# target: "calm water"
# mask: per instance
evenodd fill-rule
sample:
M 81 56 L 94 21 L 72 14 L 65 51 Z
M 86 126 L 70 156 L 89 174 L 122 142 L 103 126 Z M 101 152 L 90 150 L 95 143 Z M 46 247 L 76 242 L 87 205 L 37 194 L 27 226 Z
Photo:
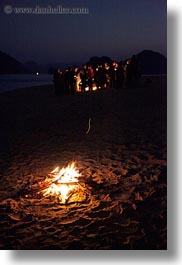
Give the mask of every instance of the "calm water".
M 25 88 L 29 87 L 42 85 L 53 84 L 53 76 L 48 74 L 38 74 L 40 75 L 32 74 L 9 74 L 4 75 L 0 75 L 0 93 L 7 91 L 16 90 L 14 89 L 21 88 Z

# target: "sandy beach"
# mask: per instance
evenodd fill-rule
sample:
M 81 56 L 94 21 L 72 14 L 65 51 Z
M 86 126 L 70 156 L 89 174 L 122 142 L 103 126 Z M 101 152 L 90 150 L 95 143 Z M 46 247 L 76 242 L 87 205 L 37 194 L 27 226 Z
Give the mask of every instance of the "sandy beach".
M 147 83 L 145 77 L 136 85 L 128 89 L 110 89 L 102 91 L 95 91 L 82 94 L 54 96 L 54 87 L 50 85 L 17 90 L 0 94 L 0 176 L 1 180 L 0 197 L 1 228 L 0 249 L 80 249 L 89 250 L 124 249 L 167 249 L 167 90 L 166 77 L 157 77 Z M 44 182 L 47 175 L 57 166 L 63 167 L 74 160 L 81 174 L 80 182 L 84 190 L 84 198 L 79 201 L 69 201 L 64 205 L 54 198 L 42 196 L 39 192 L 40 183 Z M 86 134 L 90 120 L 90 132 Z

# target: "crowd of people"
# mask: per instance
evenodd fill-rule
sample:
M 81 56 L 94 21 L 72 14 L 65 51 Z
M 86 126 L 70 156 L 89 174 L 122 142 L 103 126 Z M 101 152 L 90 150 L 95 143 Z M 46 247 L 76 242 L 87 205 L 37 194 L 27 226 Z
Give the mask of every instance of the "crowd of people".
M 124 62 L 119 64 L 118 62 L 114 61 L 110 64 L 108 63 L 100 64 L 94 68 L 92 65 L 83 64 L 81 68 L 77 66 L 73 67 L 74 68 L 68 67 L 63 71 L 59 67 L 54 74 L 53 78 L 55 90 L 55 95 L 68 94 L 73 94 L 77 92 L 84 92 L 102 89 L 107 89 L 111 88 L 116 89 L 126 88 L 130 87 L 131 83 L 139 77 L 138 66 L 137 60 L 134 54 L 131 59 L 129 59 Z

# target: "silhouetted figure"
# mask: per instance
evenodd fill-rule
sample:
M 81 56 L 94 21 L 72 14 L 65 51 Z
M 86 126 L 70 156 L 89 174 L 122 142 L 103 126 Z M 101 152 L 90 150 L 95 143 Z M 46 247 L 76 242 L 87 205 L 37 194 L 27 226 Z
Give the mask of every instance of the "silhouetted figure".
M 105 73 L 102 65 L 98 65 L 100 66 L 96 67 L 95 74 L 95 81 L 97 85 L 97 86 L 99 89 L 103 89 L 104 87 L 104 85 L 106 81 Z
M 113 61 L 111 67 L 111 88 L 116 88 L 116 83 L 115 85 L 116 81 L 116 63 L 117 62 Z
M 105 63 L 104 66 L 105 80 L 104 88 L 110 88 L 111 76 L 112 72 L 111 74 L 111 69 L 109 65 L 107 64 L 109 63 Z
M 94 81 L 94 71 L 92 67 L 93 66 L 88 66 L 88 70 L 87 74 L 88 82 L 89 90 L 91 91 L 92 90 L 92 86 Z
M 86 83 L 88 82 L 87 75 L 88 71 L 87 66 L 85 63 L 82 67 L 82 69 L 80 71 L 81 85 L 81 91 L 84 92 L 85 92 L 85 88 L 86 88 L 88 84 Z
M 123 88 L 124 76 L 122 65 L 123 64 L 118 64 L 118 88 L 122 89 Z
M 125 73 L 124 87 L 126 88 L 130 88 L 135 86 L 139 77 L 140 77 L 138 66 L 138 63 L 137 58 L 134 54 L 132 57 L 132 58 L 127 60 L 123 68 Z
M 53 79 L 55 91 L 55 95 L 57 95 L 57 96 L 61 94 L 62 92 L 63 94 L 64 88 L 64 79 L 62 71 L 59 67 L 55 72 L 53 76 Z
M 68 69 L 67 67 L 64 73 L 65 85 L 65 89 L 67 94 L 74 94 L 75 90 L 74 92 L 74 74 L 71 68 L 72 67 L 68 67 Z
M 73 70 L 74 78 L 74 91 L 76 92 L 80 92 L 80 81 L 81 83 L 80 72 L 78 66 L 75 66 Z
M 123 64 L 122 69 L 123 67 L 124 77 L 124 82 L 123 87 L 125 88 L 129 88 L 131 86 L 132 76 L 132 70 L 131 59 L 129 59 Z
M 116 88 L 117 89 L 122 88 L 123 82 L 123 72 L 122 68 L 117 62 L 113 62 L 112 64 L 111 71 L 111 86 L 112 88 Z

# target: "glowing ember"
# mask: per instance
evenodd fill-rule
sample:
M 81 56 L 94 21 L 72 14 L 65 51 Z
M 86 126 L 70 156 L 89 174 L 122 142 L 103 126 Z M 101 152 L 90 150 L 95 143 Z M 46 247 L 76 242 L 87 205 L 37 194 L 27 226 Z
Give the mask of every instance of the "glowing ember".
M 42 192 L 44 196 L 59 196 L 60 200 L 64 203 L 66 202 L 69 197 L 69 196 L 73 194 L 75 189 L 77 189 L 78 183 L 78 179 L 81 175 L 78 170 L 75 166 L 75 162 L 71 162 L 73 163 L 68 164 L 68 166 L 61 169 L 58 167 L 56 168 L 49 174 L 50 178 L 47 178 L 46 181 L 49 185 L 50 186 L 42 191 L 44 192 Z

